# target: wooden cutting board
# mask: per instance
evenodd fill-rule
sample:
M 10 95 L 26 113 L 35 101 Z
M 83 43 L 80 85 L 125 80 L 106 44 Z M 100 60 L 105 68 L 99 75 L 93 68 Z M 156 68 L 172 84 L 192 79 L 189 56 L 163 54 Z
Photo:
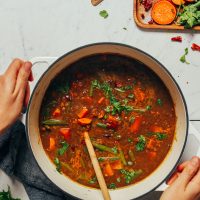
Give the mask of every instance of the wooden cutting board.
M 133 11 L 134 19 L 137 25 L 142 28 L 149 29 L 160 29 L 177 30 L 183 30 L 187 31 L 196 30 L 200 30 L 200 26 L 196 26 L 191 29 L 185 29 L 184 26 L 176 25 L 177 24 L 164 25 L 160 25 L 155 23 L 151 24 L 149 24 L 149 21 L 151 21 L 151 8 L 147 13 L 145 10 L 143 5 L 141 5 L 140 0 L 134 0 L 134 4 Z M 157 1 L 158 0 L 153 0 L 153 2 Z

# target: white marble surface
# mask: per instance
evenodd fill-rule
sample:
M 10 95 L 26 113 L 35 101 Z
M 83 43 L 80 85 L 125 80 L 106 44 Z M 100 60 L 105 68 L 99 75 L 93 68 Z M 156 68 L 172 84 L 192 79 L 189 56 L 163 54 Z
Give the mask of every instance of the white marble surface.
M 179 84 L 185 96 L 188 106 L 190 115 L 190 119 L 200 120 L 200 52 L 194 52 L 190 50 L 190 47 L 193 42 L 200 44 L 200 33 L 171 31 L 166 32 L 158 31 L 143 30 L 137 27 L 133 20 L 133 0 L 106 0 L 98 6 L 94 7 L 90 4 L 90 0 L 21 0 L 17 1 L 13 0 L 0 0 L 0 74 L 6 69 L 9 63 L 13 58 L 18 57 L 25 59 L 30 59 L 37 56 L 60 56 L 68 51 L 83 45 L 96 42 L 116 42 L 123 43 L 134 46 L 148 53 L 156 58 L 167 67 Z M 182 64 L 179 59 L 187 46 L 189 48 L 189 54 L 187 58 L 191 65 Z M 184 38 L 182 43 L 174 43 L 170 41 L 170 37 L 180 35 Z M 99 11 L 104 9 L 108 10 L 109 16 L 106 20 L 99 16 Z M 200 122 L 192 122 L 199 131 L 200 131 Z M 128 30 L 123 30 L 124 26 Z

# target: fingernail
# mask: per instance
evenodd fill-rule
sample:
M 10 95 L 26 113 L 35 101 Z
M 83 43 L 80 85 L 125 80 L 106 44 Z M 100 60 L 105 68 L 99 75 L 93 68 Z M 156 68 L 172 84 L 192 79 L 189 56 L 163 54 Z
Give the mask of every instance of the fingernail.
M 29 62 L 25 62 L 24 67 L 25 71 L 28 73 L 30 73 L 32 65 L 33 64 Z

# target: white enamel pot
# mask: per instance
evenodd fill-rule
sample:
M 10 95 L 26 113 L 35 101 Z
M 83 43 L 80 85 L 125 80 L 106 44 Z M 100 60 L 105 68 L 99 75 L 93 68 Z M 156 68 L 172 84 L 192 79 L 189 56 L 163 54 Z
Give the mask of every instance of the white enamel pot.
M 32 151 L 36 161 L 43 172 L 55 185 L 63 191 L 79 199 L 96 200 L 103 199 L 100 189 L 95 189 L 84 186 L 73 181 L 69 178 L 57 172 L 54 165 L 47 156 L 44 150 L 40 139 L 39 126 L 39 113 L 41 104 L 45 93 L 50 83 L 55 77 L 60 72 L 71 64 L 84 57 L 100 53 L 114 53 L 127 56 L 143 63 L 149 68 L 157 74 L 169 90 L 175 106 L 175 110 L 177 118 L 176 129 L 175 133 L 176 140 L 174 140 L 171 149 L 165 159 L 153 173 L 143 180 L 133 185 L 114 190 L 110 190 L 110 195 L 113 200 L 125 200 L 138 198 L 149 192 L 154 190 L 167 179 L 175 168 L 183 152 L 186 143 L 188 131 L 188 115 L 185 101 L 181 91 L 175 80 L 165 67 L 155 59 L 144 52 L 133 47 L 121 44 L 113 43 L 98 43 L 85 46 L 74 50 L 64 55 L 58 59 L 51 65 L 49 67 L 41 77 L 37 83 L 32 93 L 28 107 L 26 117 L 26 127 L 27 137 Z

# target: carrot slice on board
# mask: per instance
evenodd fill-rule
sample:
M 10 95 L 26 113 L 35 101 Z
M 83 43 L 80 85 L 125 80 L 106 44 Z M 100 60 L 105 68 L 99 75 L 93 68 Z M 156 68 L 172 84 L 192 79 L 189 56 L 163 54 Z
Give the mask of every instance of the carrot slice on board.
M 157 23 L 162 25 L 166 25 L 172 23 L 176 16 L 176 9 L 174 5 L 168 1 L 166 0 L 163 0 L 156 2 L 153 6 L 151 13 L 152 19 Z
M 185 1 L 183 0 L 172 0 L 173 3 L 177 5 L 181 5 L 185 3 Z

